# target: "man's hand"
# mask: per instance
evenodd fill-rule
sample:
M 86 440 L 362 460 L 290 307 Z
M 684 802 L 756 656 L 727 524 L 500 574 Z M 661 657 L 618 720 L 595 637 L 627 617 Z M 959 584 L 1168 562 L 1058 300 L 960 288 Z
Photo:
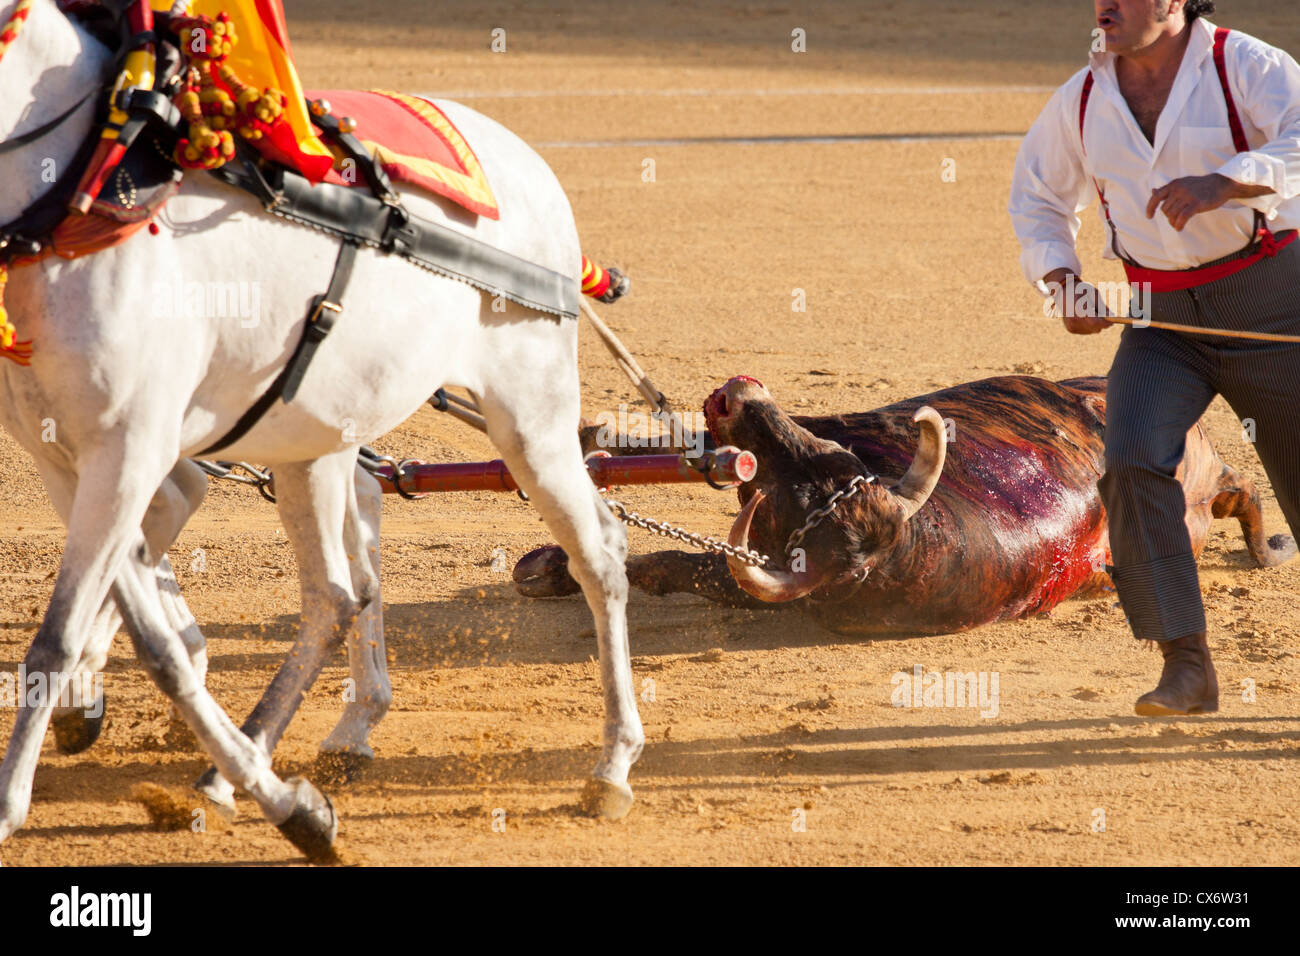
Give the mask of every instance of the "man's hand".
M 1184 177 L 1173 181 L 1153 191 L 1146 210 L 1147 219 L 1152 219 L 1158 210 L 1162 210 L 1175 230 L 1182 231 L 1192 216 L 1219 208 L 1227 202 L 1235 199 L 1250 198 L 1274 192 L 1271 188 L 1242 184 L 1217 173 L 1207 175 Z
M 1073 334 L 1098 334 L 1114 325 L 1103 317 L 1110 314 L 1097 289 L 1075 276 L 1066 269 L 1057 269 L 1045 276 L 1043 282 L 1050 294 L 1056 314 L 1060 316 L 1066 329 Z

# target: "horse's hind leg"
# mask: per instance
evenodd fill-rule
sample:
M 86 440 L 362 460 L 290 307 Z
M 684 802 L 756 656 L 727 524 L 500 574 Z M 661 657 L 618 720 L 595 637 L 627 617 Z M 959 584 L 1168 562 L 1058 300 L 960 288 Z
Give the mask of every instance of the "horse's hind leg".
M 1215 518 L 1233 517 L 1238 519 L 1248 551 L 1260 567 L 1273 567 L 1286 562 L 1297 554 L 1297 543 L 1290 534 L 1277 534 L 1267 538 L 1264 529 L 1260 497 L 1252 480 L 1225 464 L 1219 480 L 1218 490 L 1212 502 L 1212 513 Z
M 361 527 L 354 483 L 355 447 L 308 462 L 276 466 L 276 491 L 281 520 L 298 560 L 302 607 L 299 635 L 287 657 L 241 730 L 270 755 L 330 655 L 354 631 L 360 614 L 376 595 L 379 586 L 359 533 L 355 551 L 348 549 L 347 529 Z M 217 768 L 209 768 L 195 786 L 215 802 L 228 806 L 234 802 L 230 783 L 222 780 Z
M 539 347 L 526 359 L 516 352 L 516 364 L 484 393 L 482 404 L 490 435 L 515 478 L 569 557 L 569 572 L 581 586 L 595 620 L 605 707 L 602 756 L 582 797 L 585 810 L 613 820 L 627 814 L 633 799 L 627 780 L 631 765 L 639 758 L 645 739 L 637 711 L 630 659 L 626 614 L 628 585 L 625 571 L 626 537 L 623 528 L 595 491 L 583 463 L 579 440 L 571 424 L 578 418 L 578 383 L 571 353 L 566 362 L 557 354 L 548 369 L 544 364 L 545 347 Z
M 272 770 L 270 757 L 260 746 L 239 731 L 200 681 L 184 642 L 168 621 L 157 585 L 156 560 L 149 560 L 148 545 L 141 544 L 120 566 L 112 590 L 134 644 L 138 658 L 160 690 L 170 698 L 225 778 L 251 794 L 268 820 L 312 860 L 330 859 L 338 821 L 329 800 L 304 779 L 281 781 Z
M 355 514 L 351 508 L 345 517 L 345 546 L 349 555 L 363 555 L 373 575 L 373 586 L 354 578 L 354 589 L 370 589 L 371 598 L 347 638 L 350 679 L 340 720 L 320 747 L 325 764 L 332 773 L 348 778 L 363 764 L 374 757 L 368 741 L 369 735 L 384 717 L 392 701 L 392 688 L 388 677 L 383 628 L 379 541 L 382 492 L 377 481 L 359 466 L 354 475 L 357 507 Z

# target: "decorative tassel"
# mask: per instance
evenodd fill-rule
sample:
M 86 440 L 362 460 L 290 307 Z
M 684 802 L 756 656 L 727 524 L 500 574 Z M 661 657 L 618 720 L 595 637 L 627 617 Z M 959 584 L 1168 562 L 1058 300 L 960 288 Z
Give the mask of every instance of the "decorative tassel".
M 235 154 L 232 132 L 262 148 L 271 141 L 287 138 L 286 144 L 297 142 L 283 114 L 288 100 L 281 91 L 268 86 L 260 91 L 242 82 L 225 63 L 238 40 L 234 26 L 227 13 L 223 12 L 215 19 L 205 16 L 185 16 L 174 19 L 174 23 L 190 62 L 186 85 L 177 97 L 176 104 L 189 124 L 189 136 L 180 140 L 176 148 L 176 161 L 185 168 L 213 169 L 229 161 Z

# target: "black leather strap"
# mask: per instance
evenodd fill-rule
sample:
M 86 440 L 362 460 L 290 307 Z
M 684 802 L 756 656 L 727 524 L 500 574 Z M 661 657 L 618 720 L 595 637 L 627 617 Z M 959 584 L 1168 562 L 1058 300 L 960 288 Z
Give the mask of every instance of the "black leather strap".
M 211 172 L 215 177 L 255 195 L 272 214 L 389 253 L 396 254 L 432 272 L 466 283 L 491 295 L 499 295 L 526 308 L 564 318 L 576 318 L 579 311 L 579 284 L 575 279 L 537 265 L 445 226 L 411 216 L 404 207 L 380 201 L 365 190 L 322 183 L 313 185 L 301 175 L 279 168 L 269 169 L 250 163 L 231 162 Z
M 0 141 L 0 154 L 6 153 L 35 141 L 52 131 L 65 121 L 84 105 L 91 97 L 100 93 L 99 88 L 93 88 L 85 94 L 64 111 L 48 121 L 35 128 L 13 137 Z
M 288 372 L 283 391 L 283 398 L 286 403 L 292 400 L 297 392 L 313 356 L 331 330 L 343 310 L 343 298 L 355 261 L 357 245 L 349 239 L 341 243 L 330 284 L 326 293 L 313 298 L 303 336 L 297 351 L 289 364 Z
M 312 298 L 302 336 L 286 366 L 260 397 L 240 418 L 230 430 L 217 441 L 193 456 L 199 458 L 208 456 L 235 443 L 246 435 L 280 397 L 287 403 L 294 397 L 305 375 L 311 359 L 335 323 L 342 310 L 342 298 L 354 265 L 357 246 L 354 241 L 346 240 L 341 244 L 327 293 Z

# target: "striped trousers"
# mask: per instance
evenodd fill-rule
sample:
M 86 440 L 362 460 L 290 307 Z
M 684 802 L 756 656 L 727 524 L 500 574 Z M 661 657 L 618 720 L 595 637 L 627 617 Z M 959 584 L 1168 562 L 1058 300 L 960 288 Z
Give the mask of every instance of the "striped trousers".
M 1189 534 L 1185 524 L 1185 497 L 1174 475 L 1184 453 L 1185 436 L 1217 394 L 1223 396 L 1248 431 L 1253 420 L 1255 447 L 1292 532 L 1300 541 L 1300 344 L 1256 342 L 1126 327 L 1108 377 L 1105 446 L 1106 469 L 1098 488 L 1107 511 L 1113 564 L 1111 575 L 1134 634 L 1138 639 L 1171 640 L 1206 631 L 1206 621 Z M 1300 335 L 1300 241 L 1236 274 L 1190 290 L 1151 294 L 1150 319 L 1198 326 Z

